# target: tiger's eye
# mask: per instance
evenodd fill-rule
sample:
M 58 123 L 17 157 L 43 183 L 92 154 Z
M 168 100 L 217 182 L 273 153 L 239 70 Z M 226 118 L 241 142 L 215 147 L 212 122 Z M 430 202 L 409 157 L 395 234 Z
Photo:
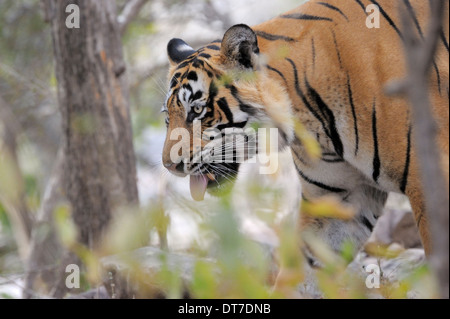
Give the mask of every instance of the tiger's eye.
M 195 113 L 199 114 L 203 111 L 203 107 L 198 105 L 195 105 L 193 109 Z

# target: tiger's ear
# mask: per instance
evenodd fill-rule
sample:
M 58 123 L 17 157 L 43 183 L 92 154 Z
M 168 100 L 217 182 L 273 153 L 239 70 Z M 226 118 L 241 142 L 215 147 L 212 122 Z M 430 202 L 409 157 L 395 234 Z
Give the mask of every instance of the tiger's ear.
M 170 40 L 168 44 L 167 49 L 169 60 L 172 65 L 176 65 L 180 63 L 186 59 L 188 57 L 196 52 L 193 48 L 188 45 L 187 43 L 180 39 L 175 38 L 171 40 Z
M 243 24 L 239 24 L 232 27 L 226 32 L 223 38 L 221 46 L 221 51 L 231 65 L 247 69 L 255 69 L 257 64 L 256 62 L 259 51 L 257 37 L 254 31 L 248 26 Z

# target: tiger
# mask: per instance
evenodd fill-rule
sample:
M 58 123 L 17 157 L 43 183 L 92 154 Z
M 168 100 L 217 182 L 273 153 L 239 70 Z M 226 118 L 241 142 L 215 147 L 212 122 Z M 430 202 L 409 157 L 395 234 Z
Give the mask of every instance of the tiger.
M 213 194 L 238 173 L 240 163 L 224 163 L 220 164 L 194 163 L 193 158 L 204 150 L 207 141 L 200 141 L 201 147 L 193 148 L 195 137 L 188 140 L 190 152 L 170 154 L 180 139 L 171 133 L 180 127 L 192 134 L 194 122 L 201 121 L 201 133 L 213 130 L 221 132 L 227 128 L 244 128 L 257 121 L 263 121 L 280 132 L 280 149 L 290 149 L 295 166 L 302 188 L 299 199 L 311 201 L 330 196 L 353 208 L 356 213 L 354 218 L 347 220 L 300 215 L 300 228 L 313 233 L 338 253 L 345 242 L 350 242 L 357 250 L 361 249 L 373 231 L 375 225 L 382 212 L 390 192 L 405 194 L 409 199 L 426 255 L 431 253 L 430 229 L 421 184 L 417 151 L 413 138 L 414 128 L 409 104 L 405 97 L 388 96 L 385 92 L 387 84 L 405 78 L 407 72 L 399 8 L 405 9 L 412 19 L 416 34 L 423 38 L 428 25 L 430 12 L 429 2 L 421 0 L 311 0 L 292 10 L 253 27 L 243 24 L 235 25 L 228 29 L 221 40 L 214 41 L 196 50 L 180 39 L 171 39 L 167 46 L 169 62 L 169 90 L 162 110 L 166 113 L 167 134 L 162 155 L 163 166 L 174 175 L 182 177 L 190 176 L 190 186 L 192 198 L 202 200 L 206 191 Z M 438 129 L 437 143 L 442 155 L 442 168 L 448 183 L 449 167 L 449 18 L 447 1 L 443 26 L 440 32 L 437 51 L 429 77 L 429 92 Z M 322 155 L 319 161 L 312 160 L 305 145 L 295 132 L 296 121 L 301 123 L 317 142 Z M 306 244 L 301 250 L 312 270 L 322 264 Z M 379 27 L 368 27 L 367 22 L 370 17 L 369 4 L 378 9 L 380 21 Z

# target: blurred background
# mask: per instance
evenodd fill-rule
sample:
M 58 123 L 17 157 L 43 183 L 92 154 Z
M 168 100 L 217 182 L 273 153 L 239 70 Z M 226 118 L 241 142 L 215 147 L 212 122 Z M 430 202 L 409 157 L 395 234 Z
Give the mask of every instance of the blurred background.
M 130 100 L 134 145 L 137 157 L 139 199 L 142 207 L 152 207 L 156 202 L 164 206 L 164 214 L 168 219 L 164 244 L 172 251 L 209 251 L 214 248 L 214 235 L 210 228 L 205 227 L 205 218 L 224 209 L 220 199 L 209 197 L 202 203 L 194 203 L 190 197 L 188 180 L 172 177 L 162 168 L 161 157 L 165 134 L 164 116 L 160 112 L 166 93 L 168 64 L 165 47 L 172 37 L 182 38 L 193 47 L 197 48 L 221 37 L 229 27 L 236 23 L 257 24 L 297 6 L 303 2 L 298 0 L 185 0 L 150 0 L 142 8 L 140 12 L 128 27 L 122 38 L 130 90 Z M 3 136 L 13 141 L 19 172 L 25 183 L 25 204 L 30 215 L 36 215 L 44 197 L 61 141 L 61 120 L 57 102 L 57 84 L 54 67 L 50 25 L 44 21 L 42 2 L 35 0 L 0 0 L 0 134 L 5 125 L 13 127 L 14 136 Z M 243 166 L 229 202 L 237 217 L 237 227 L 246 237 L 272 248 L 279 244 L 276 227 L 288 218 L 295 218 L 299 203 L 300 186 L 288 154 L 279 154 L 284 164 L 275 176 L 262 176 L 256 173 L 258 164 L 247 164 Z M 24 284 L 25 266 L 13 228 L 0 197 L 0 298 L 20 298 Z M 388 246 L 395 242 L 405 248 L 417 248 L 421 245 L 414 230 L 408 200 L 400 196 L 391 196 L 383 226 L 374 237 Z M 150 246 L 161 246 L 161 237 L 156 230 L 150 234 Z M 405 235 L 393 240 L 392 233 L 396 227 L 404 227 Z M 117 0 L 118 12 L 124 7 L 126 0 Z M 413 257 L 421 261 L 421 250 Z

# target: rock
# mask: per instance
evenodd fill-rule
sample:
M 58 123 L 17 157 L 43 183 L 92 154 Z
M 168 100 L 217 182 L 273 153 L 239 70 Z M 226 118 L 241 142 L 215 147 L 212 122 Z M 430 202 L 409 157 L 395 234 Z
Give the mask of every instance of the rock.
M 384 288 L 388 285 L 393 285 L 394 287 L 404 280 L 413 275 L 417 269 L 426 264 L 426 257 L 423 249 L 408 249 L 399 254 L 396 258 L 388 259 L 372 257 L 363 252 L 359 254 L 351 264 L 350 264 L 348 269 L 353 275 L 362 277 L 363 279 L 367 278 L 368 274 L 366 270 L 369 265 L 375 265 L 379 267 L 381 272 L 380 282 L 381 284 L 380 288 Z M 430 298 L 432 291 L 426 289 L 418 290 L 417 287 L 411 287 L 409 291 L 406 292 L 407 298 L 411 299 L 422 298 Z M 368 289 L 368 297 L 371 299 L 377 299 L 384 298 L 380 289 Z M 389 251 L 395 252 L 399 252 L 402 248 L 399 244 L 394 244 L 389 247 Z
M 394 243 L 397 243 L 401 245 L 406 249 L 422 247 L 418 231 L 411 211 L 407 211 L 400 209 L 386 208 L 384 214 L 379 219 L 371 237 L 368 241 L 368 243 L 376 243 L 384 246 L 388 246 Z
M 80 294 L 75 294 L 71 295 L 64 299 L 110 299 L 110 297 L 105 287 L 101 286 L 96 289 L 93 289 Z
M 179 273 L 180 280 L 180 284 L 184 285 L 192 280 L 195 263 L 201 260 L 210 263 L 210 260 L 179 253 L 168 253 L 153 247 L 144 247 L 131 252 L 106 257 L 101 260 L 101 271 L 104 285 L 109 296 L 113 299 L 157 299 L 166 297 L 166 293 L 160 280 L 157 275 L 165 266 L 170 271 Z M 183 296 L 188 298 L 187 291 Z
M 403 217 L 394 228 L 392 232 L 392 242 L 400 244 L 405 248 L 421 248 L 422 244 L 415 221 L 412 214 L 405 214 Z

